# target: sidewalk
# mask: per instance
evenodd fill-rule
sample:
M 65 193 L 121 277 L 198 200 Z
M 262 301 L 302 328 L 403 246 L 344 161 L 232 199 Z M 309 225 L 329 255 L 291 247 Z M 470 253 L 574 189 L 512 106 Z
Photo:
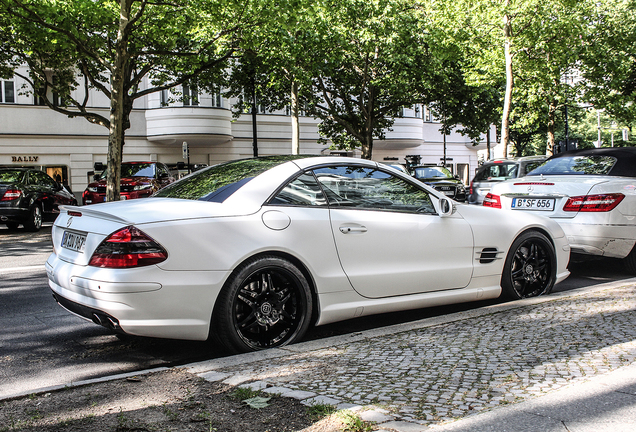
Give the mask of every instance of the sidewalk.
M 321 403 L 354 410 L 365 420 L 376 422 L 376 429 L 402 432 L 419 431 L 570 431 L 636 431 L 636 278 L 534 299 L 502 304 L 353 334 L 292 345 L 287 347 L 191 364 L 182 368 L 211 382 L 249 387 L 298 399 L 307 405 Z M 89 383 L 71 383 L 67 386 L 85 385 Z

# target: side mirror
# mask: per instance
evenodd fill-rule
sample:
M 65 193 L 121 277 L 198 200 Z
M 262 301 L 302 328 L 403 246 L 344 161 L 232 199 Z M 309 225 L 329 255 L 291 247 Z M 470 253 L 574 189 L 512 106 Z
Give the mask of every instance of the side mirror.
M 446 197 L 442 197 L 441 199 L 440 197 L 439 204 L 438 213 L 440 217 L 448 217 L 452 215 L 455 211 L 455 207 L 453 203 L 450 199 Z

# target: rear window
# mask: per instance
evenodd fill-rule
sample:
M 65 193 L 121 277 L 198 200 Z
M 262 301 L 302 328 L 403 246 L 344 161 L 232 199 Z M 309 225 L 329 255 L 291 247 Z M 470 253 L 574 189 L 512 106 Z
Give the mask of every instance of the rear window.
M 611 170 L 614 166 L 616 162 L 616 158 L 611 156 L 569 156 L 567 157 L 560 157 L 548 160 L 545 164 L 533 170 L 529 175 L 591 175 L 608 175 Z
M 0 171 L 0 183 L 14 183 L 21 182 L 22 179 L 24 175 L 24 171 L 21 171 L 7 170 L 5 171 Z
M 159 197 L 177 198 L 217 202 L 222 202 L 230 196 L 253 178 L 273 167 L 294 159 L 298 159 L 298 156 L 275 156 L 271 157 L 238 160 L 228 162 L 202 169 L 167 186 L 152 196 Z
M 501 181 L 516 177 L 517 167 L 516 163 L 496 163 L 498 164 L 486 165 L 475 175 L 474 181 Z

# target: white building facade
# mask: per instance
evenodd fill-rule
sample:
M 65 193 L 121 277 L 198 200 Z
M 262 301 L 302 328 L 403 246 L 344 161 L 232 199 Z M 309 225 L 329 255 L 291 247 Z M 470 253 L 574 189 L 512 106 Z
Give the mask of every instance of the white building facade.
M 123 152 L 123 161 L 159 161 L 171 166 L 184 162 L 182 148 L 184 140 L 188 143 L 191 164 L 214 164 L 225 161 L 253 156 L 253 131 L 251 114 L 246 114 L 236 119 L 232 117 L 230 101 L 217 95 L 201 94 L 184 102 L 171 100 L 169 92 L 151 94 L 135 103 L 131 118 L 131 127 L 127 130 Z M 0 166 L 25 166 L 36 167 L 68 185 L 79 196 L 93 177 L 95 162 L 105 163 L 108 145 L 108 131 L 105 127 L 93 124 L 81 117 L 71 118 L 40 105 L 34 95 L 20 91 L 26 83 L 16 76 L 12 80 L 0 80 Z M 446 154 L 446 166 L 468 183 L 478 166 L 478 150 L 485 149 L 485 142 L 475 147 L 468 138 L 456 133 L 446 136 L 446 146 L 439 130 L 440 124 L 434 121 L 425 107 L 418 106 L 404 109 L 403 116 L 396 119 L 393 130 L 387 132 L 385 140 L 374 141 L 373 160 L 390 164 L 404 163 L 406 155 L 420 155 L 422 164 L 441 165 Z M 256 119 L 258 156 L 292 154 L 291 117 L 284 112 L 276 113 L 259 113 Z M 300 117 L 300 154 L 337 154 L 342 153 L 319 143 L 318 120 L 310 117 Z M 100 93 L 90 92 L 89 103 L 92 111 L 98 111 L 108 118 L 109 101 Z

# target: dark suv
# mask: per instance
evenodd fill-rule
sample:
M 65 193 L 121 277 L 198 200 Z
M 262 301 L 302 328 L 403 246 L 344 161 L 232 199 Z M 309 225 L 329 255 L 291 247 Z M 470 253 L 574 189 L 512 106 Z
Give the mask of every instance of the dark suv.
M 411 167 L 411 170 L 413 177 L 441 192 L 447 196 L 457 201 L 462 202 L 466 201 L 466 192 L 464 184 L 446 168 L 441 166 L 417 166 L 415 167 Z
M 148 197 L 160 189 L 171 183 L 175 180 L 170 173 L 166 165 L 159 162 L 124 162 L 121 166 L 120 199 L 124 200 Z M 89 184 L 82 196 L 83 204 L 86 205 L 104 202 L 106 194 L 106 170 L 100 176 L 96 176 L 98 181 Z
M 543 163 L 547 158 L 547 156 L 529 156 L 525 157 L 502 159 L 498 159 L 486 162 L 480 167 L 470 184 L 468 199 L 469 204 L 483 204 L 484 197 L 487 195 L 493 185 L 502 181 L 523 176 Z

